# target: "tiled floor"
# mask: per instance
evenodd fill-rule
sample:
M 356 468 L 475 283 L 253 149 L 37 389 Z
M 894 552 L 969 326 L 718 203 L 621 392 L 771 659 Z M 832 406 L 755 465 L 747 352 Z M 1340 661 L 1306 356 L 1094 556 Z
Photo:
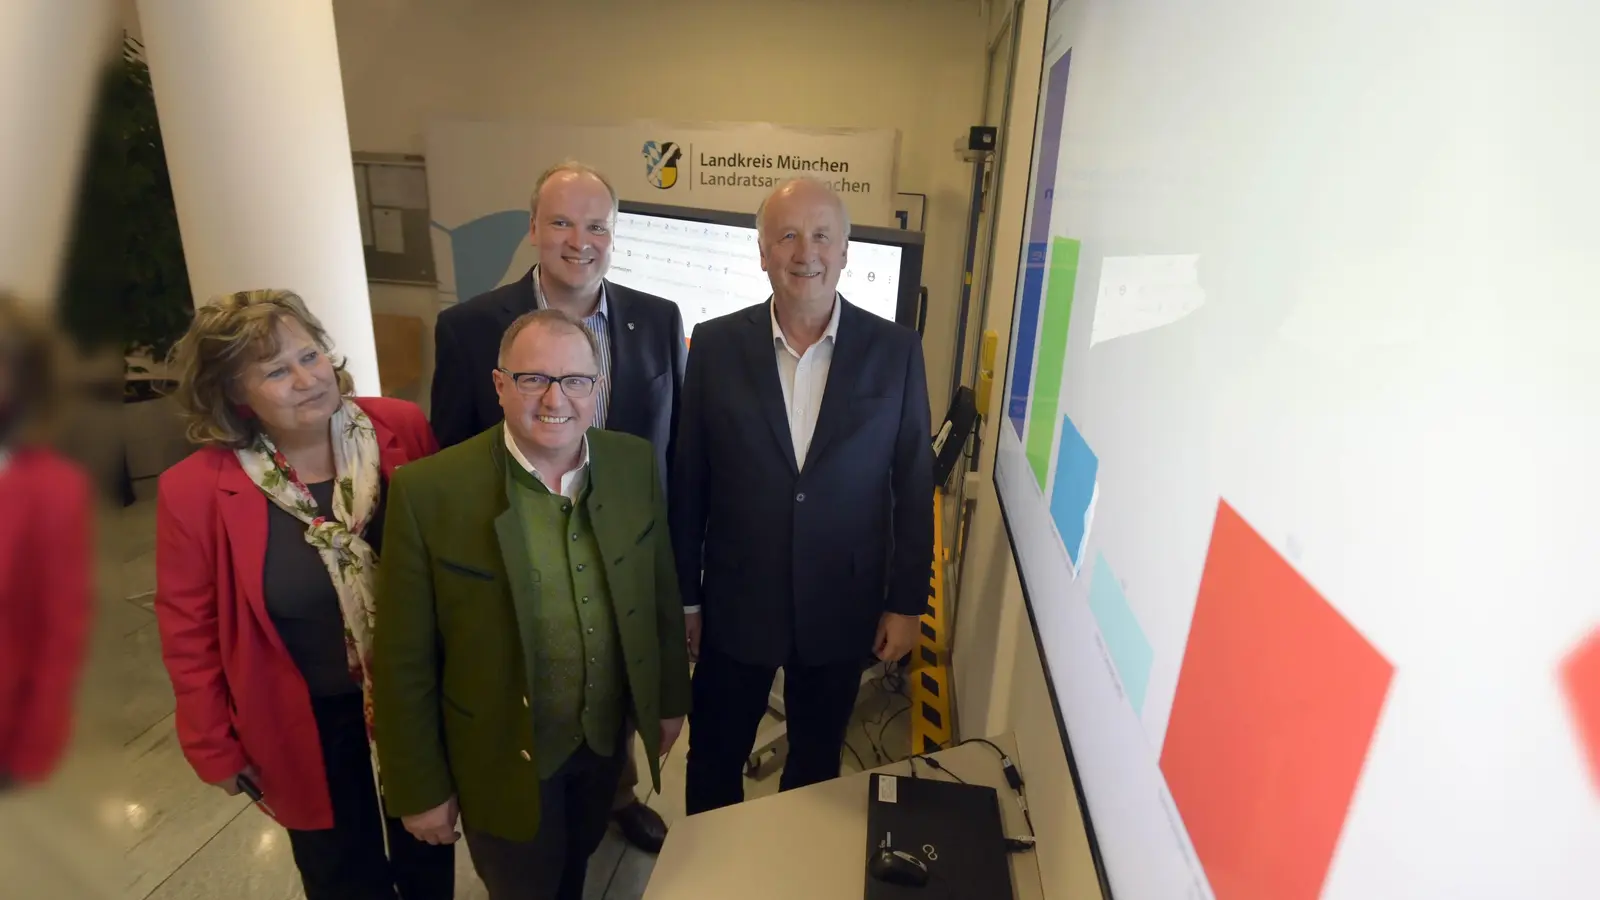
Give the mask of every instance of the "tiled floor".
M 84 674 L 73 750 L 53 783 L 0 801 L 0 894 L 22 898 L 113 898 L 117 900 L 293 900 L 303 896 L 284 832 L 247 803 L 199 782 L 183 758 L 174 733 L 172 692 L 160 659 L 159 639 L 151 606 L 154 583 L 154 503 L 144 500 L 127 509 L 107 510 L 100 522 L 100 594 L 91 655 Z M 872 766 L 889 756 L 904 757 L 909 740 L 904 698 L 875 686 L 864 687 L 843 765 L 848 772 Z M 640 897 L 652 873 L 654 857 L 629 847 L 613 829 L 591 861 L 586 900 L 629 900 Z M 643 798 L 670 823 L 683 816 L 684 740 L 680 741 L 663 770 L 662 793 Z M 458 851 L 458 899 L 483 900 L 488 894 L 473 873 L 464 844 Z M 747 794 L 753 798 L 776 792 L 778 777 L 747 780 Z

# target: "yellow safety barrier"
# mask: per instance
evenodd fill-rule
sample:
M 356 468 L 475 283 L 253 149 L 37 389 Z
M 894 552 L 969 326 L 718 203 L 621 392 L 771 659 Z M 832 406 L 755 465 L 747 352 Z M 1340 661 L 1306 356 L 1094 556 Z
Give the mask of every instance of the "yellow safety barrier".
M 948 672 L 947 591 L 944 574 L 948 559 L 943 540 L 943 506 L 946 498 L 940 489 L 934 496 L 934 562 L 930 574 L 928 603 L 921 622 L 921 633 L 917 647 L 913 652 L 909 681 L 911 705 L 911 753 L 925 753 L 949 744 L 953 735 L 950 696 L 951 683 Z

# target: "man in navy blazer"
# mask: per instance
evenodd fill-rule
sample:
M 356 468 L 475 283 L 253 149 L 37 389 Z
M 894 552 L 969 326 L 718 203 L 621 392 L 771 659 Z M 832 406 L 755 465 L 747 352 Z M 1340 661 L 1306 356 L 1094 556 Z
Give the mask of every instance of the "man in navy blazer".
M 534 309 L 557 308 L 583 322 L 598 340 L 600 371 L 595 427 L 636 435 L 652 442 L 663 477 L 669 469 L 687 349 L 681 312 L 673 302 L 606 281 L 617 209 L 616 191 L 598 171 L 577 162 L 556 165 L 541 175 L 532 196 L 530 235 L 540 261 L 521 279 L 449 308 L 439 315 L 435 331 L 436 361 L 431 400 L 431 422 L 441 448 L 456 445 L 500 423 L 502 411 L 491 374 L 498 364 L 501 339 L 513 321 Z M 630 843 L 649 852 L 659 852 L 668 829 L 662 817 L 636 799 L 637 768 L 630 754 L 624 767 L 612 813 Z
M 600 338 L 606 382 L 597 427 L 634 434 L 653 442 L 663 474 L 668 471 L 687 350 L 681 311 L 674 302 L 606 281 L 617 208 L 616 192 L 597 170 L 570 161 L 553 167 L 541 176 L 533 194 L 530 234 L 540 261 L 520 279 L 440 312 L 435 330 L 435 371 L 432 385 L 430 419 L 441 448 L 453 446 L 501 422 L 502 414 L 490 375 L 497 363 L 501 338 L 511 323 L 524 313 L 547 307 L 559 308 L 583 322 Z
M 686 806 L 690 815 L 743 800 L 742 764 L 752 748 L 777 669 L 784 669 L 789 754 L 780 787 L 790 789 L 837 777 L 844 740 L 866 661 L 898 659 L 913 649 L 926 600 L 933 549 L 933 493 L 930 415 L 920 338 L 914 331 L 863 311 L 836 293 L 846 263 L 849 223 L 843 203 L 824 183 L 803 177 L 783 183 L 757 213 L 761 260 L 773 290 L 771 301 L 698 325 L 689 359 L 669 497 L 674 544 L 695 670 L 689 736 Z

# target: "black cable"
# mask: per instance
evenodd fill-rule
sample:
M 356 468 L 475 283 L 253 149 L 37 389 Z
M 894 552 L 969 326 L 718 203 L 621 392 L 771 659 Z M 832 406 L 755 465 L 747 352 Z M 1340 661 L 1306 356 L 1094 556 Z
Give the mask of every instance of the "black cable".
M 897 711 L 885 721 L 880 729 L 878 736 L 878 745 L 882 745 L 886 732 L 890 724 L 903 713 L 909 712 L 912 706 L 909 704 Z
M 1031 837 L 1035 833 L 1025 794 L 1025 783 L 1018 768 L 1005 751 L 991 741 L 983 738 L 972 738 L 961 741 L 958 746 L 973 743 L 981 743 L 987 745 L 999 755 L 1005 779 L 1016 795 L 1018 804 L 1022 811 Z
M 860 756 L 850 744 L 847 739 L 844 745 L 844 749 L 848 750 L 855 759 L 859 771 L 866 771 L 867 769 Z
M 1001 758 L 1003 762 L 1010 762 L 1005 751 L 988 739 L 982 738 L 970 738 L 960 741 L 956 746 L 960 746 L 973 743 L 981 743 L 987 745 L 997 753 Z
M 957 782 L 965 785 L 970 783 L 951 770 L 950 770 L 936 759 L 930 756 L 922 756 L 921 760 L 931 768 L 944 773 L 948 775 Z
M 882 728 L 880 728 L 880 739 L 875 741 L 870 730 L 873 726 L 882 726 L 886 728 L 885 717 L 894 706 L 894 697 L 902 696 L 906 683 L 904 678 L 895 674 L 891 671 L 897 663 L 892 662 L 885 664 L 884 675 L 877 680 L 878 687 L 885 699 L 884 707 L 868 722 L 864 720 L 862 727 L 874 754 L 877 765 L 883 765 L 893 761 L 893 757 L 885 753 L 881 747 Z M 892 677 L 899 687 L 891 690 L 889 683 Z

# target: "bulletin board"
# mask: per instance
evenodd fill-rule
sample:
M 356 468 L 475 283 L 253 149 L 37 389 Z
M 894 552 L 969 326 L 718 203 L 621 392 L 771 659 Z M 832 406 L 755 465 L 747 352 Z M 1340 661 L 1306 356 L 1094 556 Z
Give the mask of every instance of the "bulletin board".
M 365 262 L 369 281 L 436 287 L 437 283 L 429 225 L 428 183 L 424 157 L 412 154 L 356 153 L 352 157 Z

